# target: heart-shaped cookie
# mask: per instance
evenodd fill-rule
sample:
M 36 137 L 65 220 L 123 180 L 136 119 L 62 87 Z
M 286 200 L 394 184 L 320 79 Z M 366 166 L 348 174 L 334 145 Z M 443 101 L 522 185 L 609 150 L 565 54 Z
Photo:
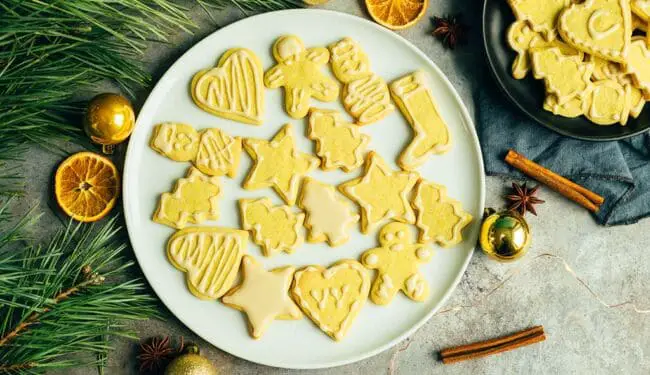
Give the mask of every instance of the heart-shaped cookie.
M 607 60 L 618 62 L 624 62 L 627 55 L 631 40 L 632 27 L 631 14 L 629 0 L 587 0 L 582 3 L 573 3 L 561 13 L 558 23 L 558 30 L 565 41 L 576 48 L 590 54 L 598 56 Z
M 194 77 L 191 83 L 191 94 L 194 101 L 199 107 L 208 112 L 225 118 L 246 123 L 260 125 L 263 121 L 264 102 L 263 71 L 261 61 L 252 51 L 243 48 L 229 49 L 221 58 L 215 68 L 199 71 Z
M 370 279 L 368 271 L 365 267 L 355 260 L 342 260 L 327 269 L 321 266 L 309 266 L 295 273 L 291 292 L 294 299 L 306 315 L 328 335 L 335 340 L 341 340 L 346 334 L 368 297 L 370 286 Z

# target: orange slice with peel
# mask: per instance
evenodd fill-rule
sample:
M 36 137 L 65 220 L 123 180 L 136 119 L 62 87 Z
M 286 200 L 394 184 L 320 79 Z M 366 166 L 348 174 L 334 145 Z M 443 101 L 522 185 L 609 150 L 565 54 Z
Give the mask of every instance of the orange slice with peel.
M 398 30 L 410 27 L 417 23 L 424 15 L 430 0 L 365 0 L 368 11 L 375 21 L 383 26 L 393 30 Z
M 55 174 L 55 194 L 57 202 L 63 211 L 74 219 L 83 222 L 94 222 L 106 216 L 115 205 L 118 195 L 120 182 L 117 168 L 109 159 L 91 152 L 80 152 L 71 156 L 61 163 Z

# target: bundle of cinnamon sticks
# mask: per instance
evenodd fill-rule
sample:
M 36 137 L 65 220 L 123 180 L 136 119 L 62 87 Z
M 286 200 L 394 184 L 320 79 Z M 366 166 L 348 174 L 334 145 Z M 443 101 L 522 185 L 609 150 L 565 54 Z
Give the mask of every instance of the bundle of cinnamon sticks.
M 513 150 L 509 150 L 505 158 L 506 163 L 532 178 L 546 185 L 553 190 L 593 212 L 597 212 L 605 200 L 603 197 L 568 179 L 557 174 L 528 159 L 522 155 Z

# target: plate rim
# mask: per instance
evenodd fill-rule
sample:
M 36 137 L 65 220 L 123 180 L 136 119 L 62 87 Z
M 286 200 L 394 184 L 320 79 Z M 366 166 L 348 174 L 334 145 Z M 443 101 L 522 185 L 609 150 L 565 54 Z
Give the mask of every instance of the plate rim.
M 140 263 L 140 259 L 131 239 L 136 237 L 131 229 L 134 225 L 129 225 L 133 220 L 131 211 L 127 204 L 130 194 L 128 189 L 131 173 L 130 155 L 136 147 L 129 142 L 124 158 L 122 193 L 123 209 L 127 232 L 132 249 L 142 274 L 156 296 L 165 306 L 175 318 L 179 320 L 185 327 L 214 347 L 224 352 L 247 361 L 267 366 L 298 370 L 305 369 L 319 369 L 337 367 L 357 362 L 376 355 L 393 347 L 400 342 L 409 337 L 426 323 L 447 301 L 456 289 L 465 273 L 477 246 L 470 250 L 462 263 L 461 270 L 452 281 L 451 286 L 443 295 L 438 304 L 423 317 L 400 335 L 387 343 L 376 348 L 353 356 L 346 359 L 310 364 L 306 363 L 296 364 L 277 363 L 252 358 L 243 353 L 233 353 L 214 344 L 200 333 L 191 328 L 184 319 L 179 316 L 166 296 L 159 293 L 150 281 L 146 272 Z M 176 66 L 183 57 L 213 35 L 236 25 L 240 22 L 282 14 L 292 13 L 298 15 L 308 12 L 321 14 L 328 17 L 341 17 L 365 24 L 374 28 L 379 32 L 389 35 L 410 49 L 428 62 L 430 68 L 438 74 L 451 93 L 460 110 L 460 114 L 465 123 L 471 142 L 477 157 L 479 177 L 479 212 L 483 211 L 485 206 L 486 180 L 482 151 L 474 122 L 465 104 L 449 79 L 434 61 L 412 43 L 400 35 L 369 20 L 352 14 L 331 10 L 319 9 L 300 8 L 267 12 L 243 18 L 210 33 L 194 44 L 175 60 L 158 80 L 147 96 L 138 114 L 135 130 L 143 126 L 137 126 L 141 120 L 140 114 L 152 103 L 150 99 L 157 91 L 162 89 L 161 83 Z
M 576 135 L 559 127 L 547 123 L 536 116 L 524 107 L 508 90 L 506 86 L 497 73 L 497 67 L 490 52 L 489 44 L 487 36 L 488 35 L 487 26 L 487 12 L 488 2 L 496 0 L 484 0 L 482 14 L 482 36 L 484 51 L 489 64 L 492 77 L 497 83 L 500 90 L 508 99 L 512 103 L 523 113 L 538 124 L 563 136 L 585 141 L 594 142 L 603 142 L 623 140 L 650 131 L 650 124 L 646 128 L 637 130 L 629 134 L 614 136 L 605 136 L 601 137 L 595 136 L 586 136 Z

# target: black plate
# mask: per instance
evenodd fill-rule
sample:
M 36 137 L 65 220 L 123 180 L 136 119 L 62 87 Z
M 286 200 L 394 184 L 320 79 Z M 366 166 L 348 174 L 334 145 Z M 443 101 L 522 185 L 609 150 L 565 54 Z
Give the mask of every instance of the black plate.
M 576 118 L 567 118 L 554 115 L 542 108 L 545 92 L 543 82 L 534 79 L 530 73 L 525 79 L 519 80 L 514 79 L 511 74 L 511 66 L 516 54 L 508 45 L 506 35 L 508 27 L 514 22 L 515 18 L 506 0 L 485 0 L 483 12 L 483 37 L 485 50 L 494 76 L 501 88 L 512 102 L 530 117 L 546 127 L 563 135 L 585 140 L 596 141 L 608 141 L 626 138 L 647 131 L 650 127 L 650 111 L 644 110 L 637 119 L 630 117 L 626 126 L 616 124 L 609 126 L 599 126 L 592 123 L 583 116 Z

